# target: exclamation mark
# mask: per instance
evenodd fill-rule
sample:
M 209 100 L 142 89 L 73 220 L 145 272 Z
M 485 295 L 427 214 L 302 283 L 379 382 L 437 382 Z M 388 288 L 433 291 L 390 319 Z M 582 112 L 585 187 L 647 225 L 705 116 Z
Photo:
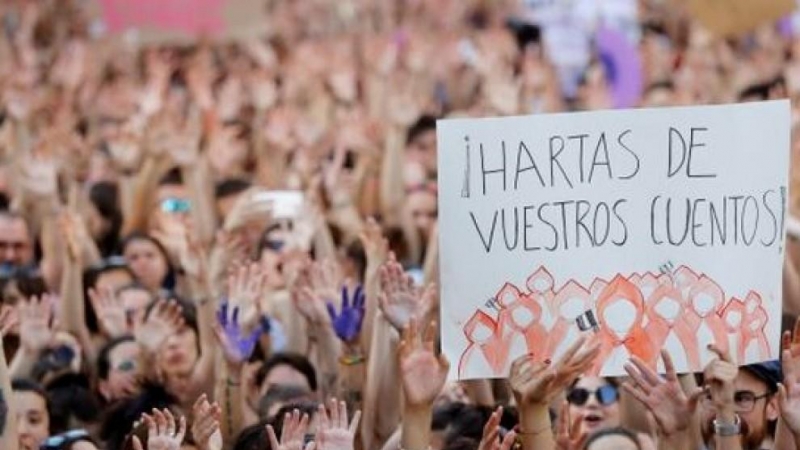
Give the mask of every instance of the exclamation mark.
M 470 158 L 470 141 L 468 136 L 465 136 L 464 139 L 466 144 L 465 151 L 465 162 L 464 177 L 461 194 L 462 198 L 470 198 L 470 173 L 471 169 Z

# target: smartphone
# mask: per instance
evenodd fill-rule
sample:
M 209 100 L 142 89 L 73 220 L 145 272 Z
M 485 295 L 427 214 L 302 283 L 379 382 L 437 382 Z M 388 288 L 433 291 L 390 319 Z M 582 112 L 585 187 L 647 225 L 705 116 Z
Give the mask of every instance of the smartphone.
M 261 202 L 271 202 L 273 205 L 272 213 L 274 219 L 294 219 L 298 217 L 303 206 L 304 202 L 304 194 L 300 191 L 290 191 L 267 191 L 259 192 L 254 195 L 254 200 Z
M 187 213 L 191 211 L 191 202 L 188 200 L 176 198 L 165 198 L 161 203 L 161 210 L 164 212 L 174 214 Z

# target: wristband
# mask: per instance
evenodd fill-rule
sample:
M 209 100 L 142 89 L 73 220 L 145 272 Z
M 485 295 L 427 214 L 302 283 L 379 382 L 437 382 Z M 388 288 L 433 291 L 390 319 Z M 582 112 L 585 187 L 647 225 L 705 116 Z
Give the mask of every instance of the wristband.
M 741 422 L 739 416 L 735 415 L 734 424 L 726 423 L 722 422 L 716 419 L 713 422 L 715 433 L 717 436 L 724 437 L 738 436 L 741 432 Z
M 344 355 L 339 358 L 340 364 L 347 366 L 352 366 L 360 364 L 366 361 L 365 357 L 361 355 Z

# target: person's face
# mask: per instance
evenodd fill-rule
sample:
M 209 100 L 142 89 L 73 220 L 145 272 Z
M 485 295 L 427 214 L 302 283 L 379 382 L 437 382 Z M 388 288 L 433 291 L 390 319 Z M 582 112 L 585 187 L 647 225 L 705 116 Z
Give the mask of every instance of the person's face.
M 620 434 L 611 434 L 600 438 L 591 443 L 592 444 L 585 449 L 587 450 L 639 450 L 639 445 L 628 436 Z
M 162 371 L 169 375 L 184 375 L 188 373 L 193 369 L 198 357 L 198 345 L 197 334 L 191 327 L 184 325 L 178 332 L 170 336 L 160 350 L 159 358 Z
M 261 388 L 261 395 L 265 394 L 270 387 L 278 385 L 298 386 L 306 389 L 310 391 L 311 389 L 305 376 L 300 372 L 288 365 L 284 364 L 280 364 L 272 368 L 263 381 Z
M 151 293 L 146 290 L 138 288 L 129 288 L 120 292 L 118 296 L 124 307 L 131 329 L 135 331 L 143 322 L 147 306 L 148 306 L 152 299 Z
M 17 417 L 17 428 L 20 450 L 38 450 L 40 446 L 47 438 L 49 434 L 49 417 L 45 399 L 37 393 L 26 391 L 14 391 L 12 397 L 15 406 Z
M 96 289 L 101 292 L 108 290 L 115 292 L 120 288 L 133 282 L 134 280 L 128 271 L 124 269 L 115 269 L 111 270 L 108 270 L 99 275 L 96 281 L 95 286 Z
M 417 161 L 422 164 L 428 173 L 436 173 L 437 169 L 437 160 L 436 135 L 435 130 L 428 130 L 418 136 L 409 143 L 408 150 L 408 154 L 410 159 Z
M 0 218 L 0 263 L 9 264 L 16 266 L 22 266 L 33 262 L 33 243 L 29 234 L 28 228 L 23 219 L 17 218 Z
M 100 380 L 100 391 L 107 400 L 112 401 L 131 397 L 136 391 L 136 378 L 138 374 L 137 362 L 139 354 L 139 347 L 134 341 L 128 341 L 115 346 L 108 355 L 109 363 L 109 370 L 107 380 Z
M 168 272 L 167 264 L 165 257 L 154 243 L 144 239 L 140 239 L 130 242 L 124 249 L 124 256 L 127 261 L 130 268 L 140 283 L 141 283 L 147 288 L 154 292 L 161 288 L 162 283 Z
M 438 209 L 435 195 L 427 191 L 414 191 L 408 198 L 408 206 L 413 222 L 416 227 L 426 239 L 431 234 L 436 223 L 438 214 Z
M 570 423 L 574 422 L 579 416 L 581 421 L 579 431 L 581 435 L 588 435 L 598 430 L 618 426 L 620 422 L 620 412 L 616 389 L 603 378 L 587 376 L 580 378 L 568 395 L 569 406 L 568 411 Z M 603 403 L 598 401 L 598 390 L 603 399 Z
M 741 421 L 742 440 L 744 448 L 760 448 L 767 435 L 767 423 L 777 419 L 778 413 L 775 396 L 770 396 L 751 401 L 742 399 L 746 397 L 761 397 L 769 391 L 766 384 L 745 370 L 740 370 L 736 378 L 735 389 L 736 413 Z M 708 399 L 704 399 L 701 403 L 702 424 L 704 441 L 710 446 L 714 440 L 714 430 L 713 421 L 716 414 L 716 410 Z

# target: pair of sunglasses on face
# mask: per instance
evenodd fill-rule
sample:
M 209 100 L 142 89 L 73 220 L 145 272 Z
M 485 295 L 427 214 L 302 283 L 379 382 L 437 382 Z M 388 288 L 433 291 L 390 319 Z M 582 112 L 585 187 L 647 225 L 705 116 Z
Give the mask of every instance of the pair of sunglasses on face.
M 598 403 L 603 406 L 607 406 L 615 403 L 618 399 L 618 392 L 616 387 L 609 385 L 605 385 L 594 391 L 578 387 L 571 389 L 567 395 L 566 399 L 569 404 L 576 406 L 583 406 L 588 402 L 592 395 L 594 395 Z

